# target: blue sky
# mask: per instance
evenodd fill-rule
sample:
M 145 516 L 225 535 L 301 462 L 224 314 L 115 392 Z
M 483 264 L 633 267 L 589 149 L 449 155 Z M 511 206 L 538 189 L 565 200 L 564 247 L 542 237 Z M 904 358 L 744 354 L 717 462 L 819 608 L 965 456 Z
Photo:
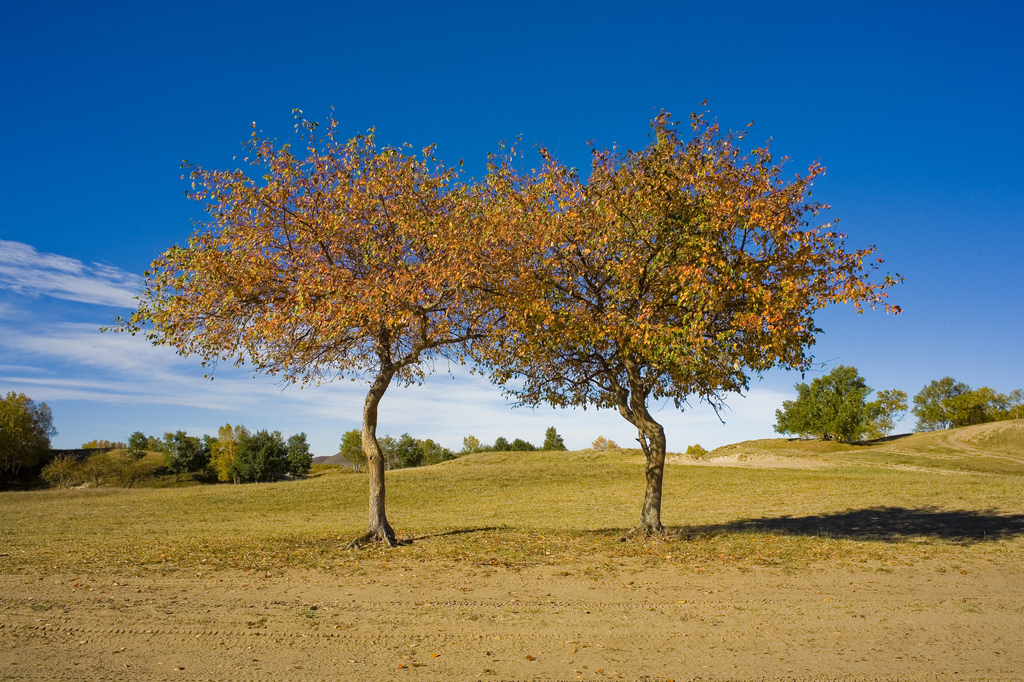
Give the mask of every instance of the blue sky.
M 186 241 L 202 210 L 185 200 L 180 161 L 229 168 L 252 123 L 283 141 L 293 135 L 293 107 L 321 120 L 332 106 L 342 129 L 354 135 L 374 126 L 382 143 L 436 144 L 446 162 L 464 159 L 468 177 L 481 174 L 486 155 L 505 139 L 547 145 L 572 166 L 588 164 L 587 142 L 643 147 L 650 118 L 663 107 L 682 119 L 706 98 L 710 112 L 727 129 L 756 123 L 750 142 L 772 138 L 776 155 L 789 155 L 794 174 L 818 158 L 829 170 L 815 186 L 815 198 L 830 203 L 853 248 L 876 243 L 887 265 L 907 279 L 892 295 L 905 314 L 830 309 L 817 318 L 824 332 L 814 352 L 827 366 L 855 365 L 875 389 L 900 388 L 912 395 L 930 380 L 946 376 L 1004 392 L 1024 386 L 1022 264 L 1024 256 L 1024 5 L 1015 2 L 925 3 L 364 3 L 58 3 L 10 5 L 0 23 L 0 203 L 0 391 L 21 391 L 53 408 L 58 447 L 75 447 L 92 438 L 123 440 L 133 431 L 211 433 L 224 423 L 308 433 L 316 454 L 332 454 L 344 431 L 358 427 L 364 387 L 350 382 L 285 391 L 268 379 L 221 367 L 210 383 L 197 362 L 132 337 L 99 333 L 98 328 L 129 310 L 143 270 L 164 248 Z M 390 389 L 382 404 L 380 432 L 431 437 L 457 450 L 464 435 L 542 440 L 545 427 L 555 425 L 571 447 L 584 447 L 599 434 L 629 445 L 635 434 L 617 413 L 512 409 L 486 380 L 440 365 L 424 387 Z M 697 442 L 709 447 L 773 434 L 774 412 L 801 376 L 777 370 L 754 383 L 749 396 L 732 398 L 724 426 L 708 409 L 661 410 L 672 452 Z

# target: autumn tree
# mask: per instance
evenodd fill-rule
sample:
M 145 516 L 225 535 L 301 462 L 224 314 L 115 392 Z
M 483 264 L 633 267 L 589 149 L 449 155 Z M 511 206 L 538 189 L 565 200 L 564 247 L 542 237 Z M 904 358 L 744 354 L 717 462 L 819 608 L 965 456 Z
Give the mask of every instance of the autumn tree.
M 228 360 L 291 383 L 318 384 L 342 377 L 365 380 L 369 387 L 363 407 L 361 438 L 370 480 L 368 533 L 364 536 L 394 545 L 396 536 L 386 516 L 384 463 L 376 435 L 379 403 L 393 381 L 404 385 L 422 380 L 433 358 L 463 359 L 466 343 L 482 334 L 491 322 L 474 302 L 480 290 L 472 285 L 483 267 L 502 267 L 503 251 L 483 249 L 467 188 L 458 182 L 458 171 L 437 161 L 432 146 L 415 155 L 406 148 L 377 148 L 373 133 L 345 141 L 338 137 L 336 121 L 329 119 L 321 136 L 317 124 L 299 118 L 296 128 L 302 135 L 304 154 L 296 155 L 289 144 L 279 145 L 254 130 L 242 158 L 255 170 L 210 170 L 189 166 L 193 199 L 205 204 L 210 222 L 201 225 L 186 246 L 170 248 L 148 271 L 138 311 L 118 329 L 133 332 L 145 329 L 151 342 L 176 347 L 181 354 L 201 356 L 207 367 Z
M 244 437 L 251 435 L 247 429 L 241 425 L 233 426 L 228 423 L 218 429 L 218 435 L 211 445 L 210 452 L 210 463 L 219 481 L 234 481 L 236 484 L 239 480 L 239 475 L 235 465 L 240 440 Z
M 636 428 L 646 460 L 646 492 L 636 533 L 662 532 L 661 505 L 666 443 L 663 429 L 649 409 L 650 401 L 670 400 L 681 410 L 690 398 L 721 407 L 726 393 L 746 391 L 750 376 L 776 366 L 805 369 L 811 365 L 809 350 L 818 332 L 812 314 L 831 303 L 852 302 L 857 310 L 882 303 L 894 278 L 872 279 L 878 264 L 865 262 L 875 249 L 846 251 L 843 236 L 827 224 L 814 226 L 807 222 L 826 206 L 808 201 L 810 183 L 825 171 L 814 163 L 807 174 L 786 183 L 767 146 L 743 154 L 738 146 L 743 134 L 724 133 L 701 115 L 690 116 L 691 137 L 662 113 L 652 123 L 651 143 L 639 151 L 593 149 L 588 181 L 541 149 L 542 165 L 534 172 L 519 171 L 518 158 L 494 157 L 487 177 L 488 215 L 521 239 L 513 246 L 520 266 L 495 284 L 506 300 L 507 332 L 481 351 L 481 359 L 521 404 L 584 405 L 615 409 Z
M 46 403 L 37 403 L 24 394 L 10 392 L 0 400 L 0 474 L 9 472 L 17 476 L 22 467 L 36 466 L 50 447 L 50 438 L 57 434 L 50 409 Z

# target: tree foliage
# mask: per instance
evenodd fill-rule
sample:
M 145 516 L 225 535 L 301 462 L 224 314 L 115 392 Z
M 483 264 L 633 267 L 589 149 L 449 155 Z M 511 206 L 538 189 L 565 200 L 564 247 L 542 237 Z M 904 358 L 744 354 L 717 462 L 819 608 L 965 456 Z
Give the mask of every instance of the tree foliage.
M 298 477 L 304 477 L 309 473 L 312 463 L 312 457 L 305 432 L 290 436 L 287 443 L 288 457 L 288 473 Z
M 777 410 L 775 430 L 780 433 L 796 434 L 807 437 L 813 436 L 823 440 L 834 440 L 846 443 L 859 440 L 869 427 L 866 397 L 872 390 L 854 367 L 840 365 L 824 376 L 814 379 L 810 384 L 798 383 L 794 386 L 798 394 L 796 400 L 784 402 L 781 410 Z
M 36 403 L 24 394 L 9 392 L 4 398 L 0 398 L 0 474 L 9 472 L 17 475 L 22 468 L 36 466 L 50 447 L 50 438 L 57 434 L 50 409 L 46 403 Z
M 541 449 L 545 451 L 566 451 L 567 449 L 562 438 L 558 433 L 554 426 L 548 427 L 545 433 L 545 440 Z
M 240 440 L 252 434 L 242 425 L 233 426 L 228 423 L 218 429 L 218 436 L 210 445 L 210 464 L 219 481 L 225 482 L 230 481 L 239 482 L 241 477 L 235 466 Z
M 286 472 L 288 468 L 288 449 L 280 431 L 259 430 L 254 434 L 243 434 L 239 439 L 234 468 L 241 480 L 258 482 L 268 480 Z
M 127 447 L 128 451 L 136 458 L 141 458 L 145 453 L 147 449 L 148 440 L 144 433 L 140 431 L 136 431 L 129 436 Z
M 916 431 L 930 431 L 967 426 L 1001 420 L 1024 418 L 1024 392 L 1017 388 L 1008 395 L 999 393 L 988 387 L 975 389 L 950 377 L 930 381 L 913 399 L 914 405 L 912 412 L 917 418 Z
M 401 148 L 377 148 L 373 133 L 345 141 L 337 136 L 337 123 L 329 118 L 322 136 L 317 135 L 318 124 L 298 118 L 306 155 L 296 156 L 289 145 L 277 145 L 254 130 L 243 157 L 257 172 L 210 170 L 189 166 L 193 199 L 204 204 L 211 220 L 195 232 L 187 247 L 173 247 L 156 260 L 148 273 L 138 312 L 117 328 L 134 333 L 145 329 L 150 340 L 202 358 L 208 366 L 227 359 L 289 382 L 319 383 L 346 376 L 368 380 L 361 435 L 370 477 L 369 536 L 394 544 L 394 533 L 385 515 L 384 462 L 376 436 L 378 405 L 391 382 L 409 383 L 423 379 L 429 359 L 443 356 L 461 362 L 466 343 L 484 333 L 492 323 L 477 299 L 482 288 L 474 286 L 484 268 L 502 267 L 503 251 L 481 247 L 485 235 L 475 229 L 469 191 L 457 182 L 459 172 L 438 162 L 431 146 L 418 155 Z
M 361 431 L 357 428 L 344 433 L 339 448 L 339 454 L 354 465 L 359 472 L 367 465 L 367 458 L 363 449 L 362 444 Z
M 186 432 L 179 430 L 174 433 L 164 433 L 163 449 L 162 453 L 166 467 L 178 477 L 184 473 L 204 471 L 209 462 L 209 454 L 203 446 L 203 442 L 199 437 L 188 436 Z
M 896 422 L 901 421 L 907 410 L 907 392 L 895 389 L 879 391 L 875 399 L 866 405 L 866 409 L 869 422 L 867 433 L 870 438 L 878 438 L 888 436 L 895 428 Z
M 847 251 L 843 236 L 828 224 L 813 226 L 807 221 L 827 207 L 807 200 L 811 182 L 825 170 L 813 163 L 806 175 L 786 183 L 767 146 L 743 155 L 737 145 L 743 135 L 727 134 L 698 114 L 690 117 L 692 137 L 687 140 L 665 112 L 653 121 L 650 145 L 639 151 L 593 150 L 590 177 L 585 181 L 542 149 L 543 167 L 532 173 L 520 172 L 515 158 L 493 159 L 487 180 L 489 217 L 518 236 L 514 246 L 518 267 L 493 285 L 504 294 L 507 332 L 481 351 L 481 359 L 523 404 L 584 405 L 615 409 L 636 428 L 647 462 L 647 489 L 637 532 L 661 532 L 660 510 L 665 448 L 664 430 L 648 410 L 648 400 L 669 399 L 680 409 L 691 395 L 719 407 L 726 393 L 746 390 L 749 376 L 775 366 L 808 369 L 816 333 L 814 312 L 833 303 L 852 303 L 857 310 L 883 303 L 894 278 L 872 279 L 880 261 L 866 263 L 874 248 Z
M 606 451 L 619 449 L 619 445 L 614 441 L 606 438 L 602 436 L 598 436 L 592 443 L 591 448 L 596 451 Z

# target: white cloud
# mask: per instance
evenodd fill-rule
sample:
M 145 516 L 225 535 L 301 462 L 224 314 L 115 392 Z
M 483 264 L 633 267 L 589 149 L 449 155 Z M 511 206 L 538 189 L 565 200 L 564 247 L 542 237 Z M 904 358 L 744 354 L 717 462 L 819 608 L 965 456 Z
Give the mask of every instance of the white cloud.
M 33 247 L 19 242 L 0 240 L 0 288 L 5 288 L 20 294 L 39 295 L 92 304 L 131 308 L 135 307 L 134 297 L 140 292 L 142 279 L 138 276 L 111 266 L 94 263 L 89 267 L 77 260 L 60 255 L 40 252 Z

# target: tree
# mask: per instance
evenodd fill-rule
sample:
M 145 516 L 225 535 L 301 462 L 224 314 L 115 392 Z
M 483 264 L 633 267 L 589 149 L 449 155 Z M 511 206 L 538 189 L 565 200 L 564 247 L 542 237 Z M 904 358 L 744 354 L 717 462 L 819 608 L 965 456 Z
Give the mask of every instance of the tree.
M 367 464 L 367 458 L 363 449 L 361 430 L 357 429 L 353 429 L 343 434 L 342 440 L 339 447 L 339 454 L 353 464 L 357 471 L 361 471 Z
M 469 435 L 463 438 L 463 447 L 461 451 L 462 454 L 471 454 L 481 451 L 481 444 L 478 438 L 472 435 Z
M 950 399 L 970 391 L 970 387 L 947 376 L 939 380 L 934 380 L 924 387 L 913 397 L 914 407 L 911 412 L 917 417 L 916 431 L 931 431 L 951 428 L 952 422 L 947 403 Z
M 148 436 L 146 442 L 146 451 L 152 452 L 163 453 L 163 442 L 158 438 L 154 436 Z
M 981 387 L 947 398 L 944 402 L 945 415 L 948 419 L 951 427 L 956 428 L 995 421 L 998 416 L 998 406 L 1001 396 L 989 387 Z
M 40 475 L 42 479 L 50 485 L 61 489 L 68 488 L 78 483 L 82 477 L 81 467 L 75 457 L 65 454 L 57 456 L 41 470 Z
M 510 451 L 516 451 L 520 452 L 527 451 L 532 451 L 537 450 L 535 446 L 521 438 L 515 438 L 509 446 Z
M 128 443 L 128 451 L 137 459 L 142 457 L 146 453 L 148 440 L 146 436 L 140 431 L 136 431 L 129 436 Z
M 407 433 L 403 433 L 397 441 L 394 452 L 396 468 L 402 468 L 417 467 L 423 465 L 423 451 L 418 440 L 414 438 Z
M 239 440 L 234 467 L 240 479 L 257 482 L 264 481 L 284 473 L 288 468 L 288 450 L 280 431 L 259 430 L 254 434 L 242 436 Z
M 998 408 L 999 412 L 998 416 L 999 420 L 1024 419 L 1024 390 L 1020 389 L 1014 389 L 1007 395 L 1000 394 Z
M 815 228 L 807 222 L 826 206 L 805 201 L 811 182 L 825 170 L 813 163 L 807 175 L 786 183 L 767 146 L 742 156 L 737 144 L 743 135 L 724 134 L 700 115 L 691 115 L 692 139 L 685 140 L 666 112 L 653 121 L 650 145 L 640 151 L 594 150 L 588 182 L 541 149 L 543 165 L 537 172 L 520 173 L 518 159 L 493 157 L 487 179 L 487 215 L 515 235 L 516 270 L 503 271 L 492 287 L 502 296 L 506 332 L 478 351 L 493 378 L 522 404 L 614 408 L 635 427 L 646 459 L 646 492 L 636 533 L 661 533 L 661 505 L 666 443 L 663 429 L 648 409 L 648 400 L 670 400 L 681 410 L 691 396 L 721 408 L 725 394 L 747 390 L 750 374 L 778 366 L 807 370 L 813 360 L 808 351 L 818 332 L 812 313 L 832 303 L 851 302 L 857 310 L 883 303 L 895 279 L 871 280 L 879 262 L 865 263 L 874 248 L 846 251 L 843 236 L 826 224 Z
M 708 456 L 709 452 L 699 444 L 695 444 L 688 446 L 685 454 L 692 459 L 704 459 Z
M 151 342 L 176 347 L 181 354 L 201 356 L 208 367 L 229 359 L 290 383 L 317 384 L 341 377 L 365 379 L 369 386 L 364 404 L 361 437 L 370 480 L 368 533 L 360 540 L 374 538 L 393 546 L 396 538 L 385 513 L 385 466 L 376 435 L 378 408 L 387 388 L 396 381 L 403 385 L 421 380 L 435 357 L 462 362 L 469 341 L 484 335 L 494 321 L 481 303 L 483 289 L 475 284 L 485 269 L 504 267 L 505 250 L 486 247 L 492 237 L 477 228 L 470 191 L 458 182 L 459 171 L 438 163 L 431 146 L 418 155 L 396 148 L 377 149 L 373 133 L 344 141 L 337 137 L 337 123 L 329 118 L 323 137 L 317 137 L 317 124 L 300 118 L 296 127 L 306 147 L 305 158 L 296 157 L 288 144 L 279 147 L 254 129 L 243 156 L 262 178 L 255 179 L 242 170 L 218 171 L 188 166 L 193 184 L 192 198 L 204 204 L 211 220 L 195 233 L 186 247 L 173 247 L 156 260 L 148 273 L 138 311 L 116 329 L 133 333 L 145 330 Z
M 37 465 L 50 446 L 50 438 L 56 435 L 51 411 L 46 403 L 36 403 L 26 395 L 10 392 L 0 400 L 0 474 L 9 472 L 17 476 L 22 467 L 31 467 Z
M 307 440 L 305 432 L 303 432 L 289 437 L 287 445 L 288 457 L 288 473 L 298 477 L 304 477 L 308 474 L 312 464 L 312 457 Z
M 878 392 L 876 399 L 866 405 L 867 414 L 870 421 L 867 431 L 872 438 L 877 438 L 887 436 L 894 430 L 896 422 L 901 421 L 907 410 L 907 395 L 904 391 L 893 389 Z
M 238 482 L 239 478 L 235 465 L 240 440 L 244 437 L 251 435 L 243 425 L 233 426 L 228 423 L 218 429 L 218 437 L 210 444 L 210 464 L 219 481 L 225 482 L 230 481 Z
M 176 480 L 184 473 L 202 471 L 209 464 L 209 456 L 203 446 L 203 442 L 197 437 L 188 436 L 186 432 L 179 430 L 173 434 L 169 432 L 164 434 L 163 449 L 163 455 L 165 466 L 176 475 Z
M 613 441 L 602 436 L 598 436 L 593 442 L 591 448 L 596 451 L 606 451 L 619 449 L 618 444 Z
M 554 426 L 547 428 L 545 435 L 545 440 L 541 449 L 545 451 L 566 451 L 567 449 L 561 436 L 557 432 Z
M 444 447 L 430 439 L 426 439 L 419 442 L 422 455 L 421 461 L 423 465 L 432 465 L 455 459 L 454 453 L 449 449 Z
M 498 437 L 490 450 L 497 452 L 510 451 L 511 449 L 511 445 L 507 439 L 503 437 Z
M 784 402 L 781 410 L 776 411 L 775 432 L 805 436 L 812 435 L 823 440 L 834 440 L 847 443 L 859 440 L 868 427 L 869 417 L 867 409 L 866 397 L 872 390 L 854 367 L 840 365 L 824 376 L 814 379 L 810 384 L 798 383 L 794 386 L 798 394 L 797 400 Z

